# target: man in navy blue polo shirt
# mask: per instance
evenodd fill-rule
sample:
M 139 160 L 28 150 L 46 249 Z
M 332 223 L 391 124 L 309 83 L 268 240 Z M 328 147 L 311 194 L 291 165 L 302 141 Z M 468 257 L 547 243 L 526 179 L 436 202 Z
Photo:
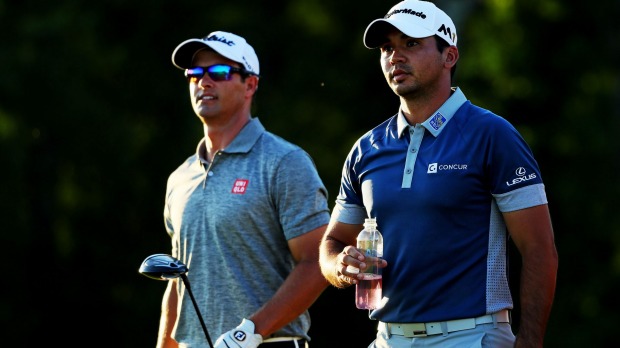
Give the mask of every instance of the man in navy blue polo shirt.
M 471 103 L 460 89 L 452 87 L 452 77 L 459 57 L 456 28 L 449 16 L 430 2 L 405 0 L 392 7 L 385 17 L 371 22 L 364 35 L 365 47 L 379 49 L 381 68 L 389 86 L 401 100 L 398 113 L 366 133 L 355 143 L 345 161 L 339 194 L 320 248 L 320 261 L 323 274 L 332 285 L 342 288 L 358 282 L 357 273 L 347 271 L 347 267 L 366 269 L 365 258 L 354 246 L 365 217 L 375 217 L 384 239 L 383 286 L 383 307 L 369 311 L 370 318 L 378 321 L 377 339 L 368 347 L 541 347 L 554 297 L 558 262 L 547 199 L 539 167 L 528 145 L 514 127 L 503 118 Z M 508 279 L 507 250 L 509 238 L 513 240 L 522 258 L 520 285 L 520 325 L 516 338 L 512 331 L 509 315 L 513 305 Z

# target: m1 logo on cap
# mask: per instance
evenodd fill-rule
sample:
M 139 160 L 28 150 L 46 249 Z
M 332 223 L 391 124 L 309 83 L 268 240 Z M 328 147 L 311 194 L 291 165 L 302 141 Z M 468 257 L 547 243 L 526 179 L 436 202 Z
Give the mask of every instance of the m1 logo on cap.
M 231 192 L 234 194 L 245 194 L 248 186 L 249 180 L 245 179 L 236 179 L 236 181 L 235 181 Z
M 453 44 L 456 40 L 456 33 L 452 33 L 452 31 L 450 27 L 448 27 L 444 24 L 442 24 L 440 28 L 436 31 L 442 33 L 451 39 Z

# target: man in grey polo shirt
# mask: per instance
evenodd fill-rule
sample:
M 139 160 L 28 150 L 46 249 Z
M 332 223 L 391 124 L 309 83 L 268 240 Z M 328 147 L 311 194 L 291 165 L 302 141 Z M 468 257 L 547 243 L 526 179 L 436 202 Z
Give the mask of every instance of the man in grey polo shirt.
M 172 240 L 172 255 L 187 264 L 194 294 L 210 335 L 216 336 L 215 347 L 308 347 L 310 321 L 308 309 L 327 286 L 318 266 L 318 246 L 329 219 L 326 189 L 317 172 L 311 157 L 302 149 L 267 131 L 257 118 L 251 116 L 251 104 L 259 82 L 259 62 L 254 50 L 241 36 L 217 30 L 203 38 L 189 39 L 178 45 L 171 56 L 173 64 L 184 71 L 189 83 L 189 95 L 194 110 L 204 129 L 204 137 L 198 144 L 196 152 L 175 170 L 168 179 L 164 211 L 165 227 Z M 163 298 L 158 347 L 208 347 L 198 318 L 182 282 L 170 281 Z

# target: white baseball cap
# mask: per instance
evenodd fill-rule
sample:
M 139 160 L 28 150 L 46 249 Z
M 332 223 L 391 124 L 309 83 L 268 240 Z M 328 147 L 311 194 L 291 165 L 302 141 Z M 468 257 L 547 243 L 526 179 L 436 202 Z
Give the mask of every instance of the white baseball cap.
M 368 48 L 376 48 L 386 42 L 386 36 L 389 31 L 395 28 L 410 37 L 417 38 L 422 38 L 437 35 L 445 40 L 450 46 L 457 46 L 457 37 L 456 28 L 450 17 L 433 3 L 428 1 L 406 0 L 397 4 L 391 8 L 384 18 L 374 20 L 367 27 L 363 37 L 364 45 Z
M 259 62 L 256 54 L 253 48 L 247 43 L 245 39 L 237 35 L 227 32 L 219 31 L 215 31 L 200 39 L 196 38 L 187 40 L 178 45 L 173 52 L 172 57 L 172 61 L 175 66 L 181 69 L 186 69 L 191 68 L 192 61 L 196 52 L 207 47 L 212 49 L 219 54 L 243 65 L 246 70 L 254 74 L 259 75 Z

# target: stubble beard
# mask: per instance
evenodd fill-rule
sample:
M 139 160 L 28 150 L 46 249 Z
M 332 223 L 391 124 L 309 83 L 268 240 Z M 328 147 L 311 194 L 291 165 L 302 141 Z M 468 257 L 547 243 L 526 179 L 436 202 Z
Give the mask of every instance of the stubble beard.
M 418 85 L 414 83 L 412 84 L 400 84 L 392 85 L 392 88 L 393 92 L 401 98 L 406 99 L 414 99 L 418 96 L 419 96 L 421 91 Z

